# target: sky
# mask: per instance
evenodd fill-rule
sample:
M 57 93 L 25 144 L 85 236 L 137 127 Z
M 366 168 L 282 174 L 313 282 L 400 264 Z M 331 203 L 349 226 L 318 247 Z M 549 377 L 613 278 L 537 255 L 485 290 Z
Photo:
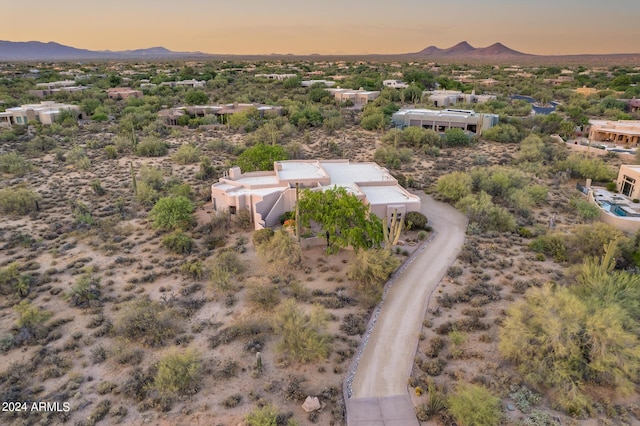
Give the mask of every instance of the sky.
M 19 41 L 53 41 L 74 47 L 95 50 L 123 50 L 162 46 L 174 51 L 196 51 L 225 54 L 328 54 L 411 53 L 433 45 L 444 49 L 465 40 L 475 47 L 483 47 L 499 42 L 524 53 L 559 55 L 571 54 L 640 53 L 640 0 L 446 0 L 332 0 L 316 1 L 294 0 L 79 0 L 31 0 L 27 3 L 10 0 L 0 0 L 0 40 Z

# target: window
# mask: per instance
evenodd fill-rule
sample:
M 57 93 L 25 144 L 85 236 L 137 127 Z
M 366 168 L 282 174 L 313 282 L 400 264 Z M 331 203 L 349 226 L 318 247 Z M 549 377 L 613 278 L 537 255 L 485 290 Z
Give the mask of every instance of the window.
M 16 123 L 21 124 L 22 124 L 22 117 L 18 116 L 17 118 L 16 116 Z

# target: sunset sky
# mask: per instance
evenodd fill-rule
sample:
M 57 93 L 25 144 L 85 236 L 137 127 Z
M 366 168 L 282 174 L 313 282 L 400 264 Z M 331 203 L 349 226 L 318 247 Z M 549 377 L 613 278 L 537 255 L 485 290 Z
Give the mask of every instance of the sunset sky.
M 15 1 L 3 1 L 0 10 L 0 39 L 14 41 L 54 41 L 75 47 L 96 50 L 122 50 L 161 46 L 176 51 L 199 51 L 209 53 L 250 54 L 289 53 L 298 54 L 336 54 L 403 53 L 418 51 L 430 45 L 446 48 L 464 40 L 476 47 L 485 47 L 497 41 L 522 52 L 536 54 L 640 53 L 640 0 L 487 0 L 483 1 L 455 0 L 444 1 L 420 0 L 331 0 L 308 2 L 301 0 L 111 0 L 98 2 L 83 0 L 31 0 L 27 3 Z

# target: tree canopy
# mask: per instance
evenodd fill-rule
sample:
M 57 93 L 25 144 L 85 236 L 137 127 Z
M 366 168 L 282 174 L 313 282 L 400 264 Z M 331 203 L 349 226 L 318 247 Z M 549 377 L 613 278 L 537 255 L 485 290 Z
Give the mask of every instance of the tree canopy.
M 284 148 L 278 145 L 266 145 L 261 143 L 245 150 L 238 158 L 235 163 L 243 172 L 260 171 L 273 170 L 275 160 L 276 161 L 287 160 L 288 156 Z
M 304 226 L 309 226 L 311 220 L 318 224 L 327 240 L 327 251 L 331 252 L 350 245 L 355 249 L 375 247 L 382 242 L 382 221 L 376 216 L 369 213 L 368 206 L 364 205 L 355 195 L 348 193 L 346 189 L 341 187 L 335 187 L 324 191 L 304 190 L 301 195 L 299 205 L 301 219 Z

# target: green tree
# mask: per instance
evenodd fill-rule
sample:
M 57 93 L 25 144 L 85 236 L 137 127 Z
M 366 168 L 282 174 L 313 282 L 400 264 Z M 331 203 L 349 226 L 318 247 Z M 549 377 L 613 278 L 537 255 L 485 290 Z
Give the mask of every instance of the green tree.
M 520 134 L 517 128 L 510 124 L 498 124 L 492 128 L 484 131 L 482 135 L 484 139 L 504 143 L 514 143 L 518 142 L 520 138 Z
M 369 213 L 368 206 L 364 205 L 355 195 L 348 193 L 344 187 L 335 187 L 322 191 L 313 191 L 306 189 L 302 191 L 299 204 L 300 215 L 303 226 L 309 226 L 311 221 L 316 223 L 322 228 L 322 235 L 327 239 L 327 252 L 331 252 L 350 245 L 355 249 L 375 247 L 381 243 L 382 239 L 381 220 L 376 216 Z
M 502 412 L 500 403 L 500 399 L 493 395 L 489 390 L 482 386 L 464 383 L 457 386 L 455 393 L 448 398 L 448 411 L 452 414 L 456 421 L 461 426 L 478 426 L 499 425 L 502 417 Z
M 471 140 L 470 136 L 465 133 L 465 131 L 459 128 L 452 128 L 446 130 L 444 139 L 445 145 L 450 146 L 467 146 L 470 144 Z
M 457 171 L 441 176 L 438 180 L 436 187 L 437 192 L 446 199 L 454 203 L 470 194 L 472 189 L 472 177 L 467 173 Z
M 204 91 L 198 90 L 192 90 L 187 92 L 185 96 L 185 102 L 190 105 L 205 105 L 208 103 L 209 99 L 208 95 Z
M 193 222 L 193 215 L 194 207 L 192 202 L 187 198 L 183 196 L 165 197 L 159 199 L 149 214 L 153 222 L 153 227 L 160 230 L 169 231 L 179 229 L 185 229 L 191 226 Z
M 325 332 L 328 315 L 322 307 L 314 307 L 312 314 L 307 314 L 296 304 L 295 300 L 290 299 L 283 303 L 279 309 L 273 321 L 274 333 L 281 337 L 277 348 L 288 357 L 296 361 L 304 363 L 316 361 L 327 358 L 330 352 L 329 336 Z
M 245 150 L 237 159 L 235 163 L 243 172 L 247 172 L 265 170 L 273 170 L 275 161 L 287 160 L 288 156 L 284 148 L 278 145 L 272 145 L 258 144 Z

